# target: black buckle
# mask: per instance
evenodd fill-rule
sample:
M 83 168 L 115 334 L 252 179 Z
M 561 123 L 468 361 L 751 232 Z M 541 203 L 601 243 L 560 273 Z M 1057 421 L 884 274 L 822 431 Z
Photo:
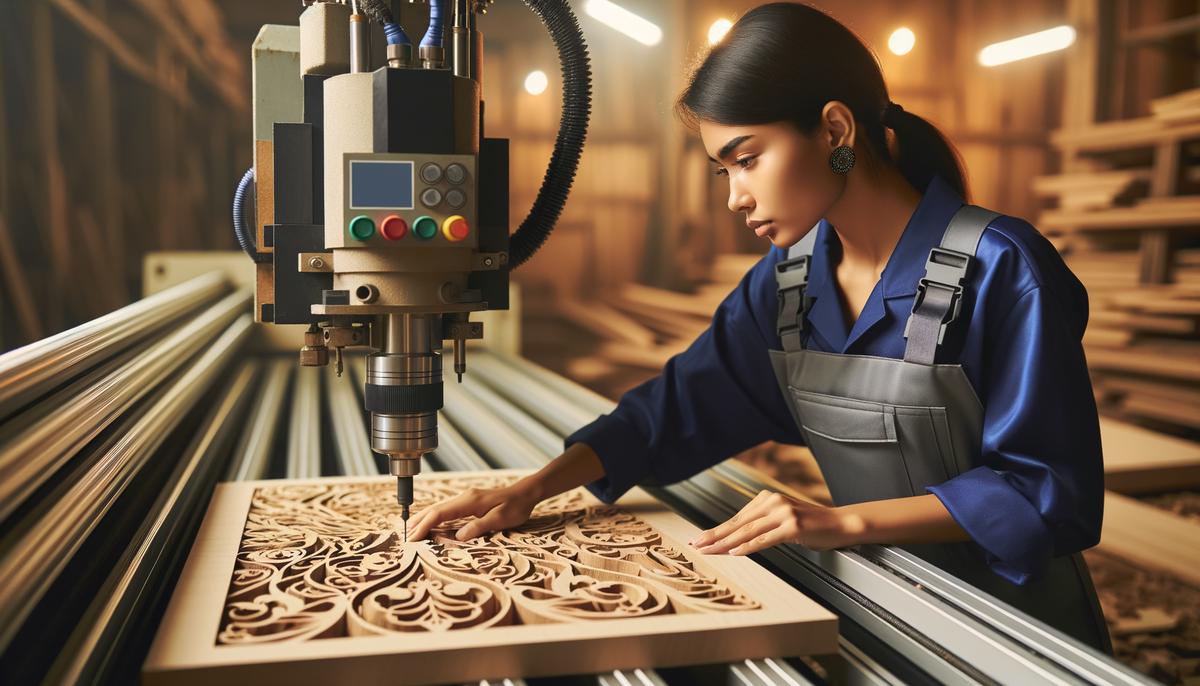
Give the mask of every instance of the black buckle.
M 949 291 L 951 303 L 947 313 L 943 316 L 938 335 L 938 343 L 942 344 L 948 326 L 957 319 L 961 312 L 963 288 L 971 261 L 971 255 L 937 246 L 931 249 L 927 262 L 925 276 L 918 281 L 917 291 L 910 314 L 916 314 L 924 299 L 928 288 L 932 286 Z M 908 338 L 912 318 L 910 316 L 903 337 Z
M 781 338 L 790 333 L 803 331 L 806 306 L 811 301 L 806 292 L 810 254 L 801 256 L 776 263 L 778 307 L 776 331 Z M 796 300 L 789 312 L 786 303 L 794 293 L 801 295 Z

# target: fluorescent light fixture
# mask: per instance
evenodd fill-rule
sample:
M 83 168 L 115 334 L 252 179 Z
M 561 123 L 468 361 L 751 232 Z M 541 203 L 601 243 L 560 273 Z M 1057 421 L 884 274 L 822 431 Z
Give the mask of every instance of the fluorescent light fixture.
M 532 95 L 540 95 L 548 88 L 548 79 L 546 74 L 540 70 L 536 70 L 529 73 L 525 79 L 524 83 L 524 87 L 527 92 Z
M 585 6 L 586 13 L 593 18 L 626 35 L 648 46 L 654 46 L 662 40 L 662 31 L 658 26 L 642 17 L 609 0 L 588 0 Z
M 915 44 L 915 35 L 912 30 L 906 27 L 901 27 L 892 32 L 888 40 L 888 46 L 891 52 L 897 55 L 904 55 L 910 52 L 913 48 Z
M 731 21 L 725 18 L 721 18 L 713 22 L 708 31 L 707 37 L 710 45 L 718 43 L 726 34 L 733 25 Z
M 1065 49 L 1074 42 L 1076 35 L 1075 29 L 1067 24 L 1057 27 L 989 45 L 979 52 L 979 60 L 982 65 L 990 67 L 1008 63 L 1035 56 Z

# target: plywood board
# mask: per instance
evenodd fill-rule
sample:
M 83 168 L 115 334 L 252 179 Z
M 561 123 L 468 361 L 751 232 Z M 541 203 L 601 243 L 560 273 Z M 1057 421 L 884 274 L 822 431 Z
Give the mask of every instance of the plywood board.
M 1149 493 L 1200 487 L 1200 444 L 1153 431 L 1104 416 L 1100 421 L 1105 482 L 1107 488 L 1123 493 L 1132 494 Z
M 1141 567 L 1163 571 L 1174 575 L 1189 584 L 1200 586 L 1200 526 L 1180 516 L 1111 491 L 1106 491 L 1102 532 L 1098 550 L 1124 558 Z
M 526 525 L 459 543 L 451 535 L 463 522 L 445 522 L 426 541 L 406 543 L 399 537 L 394 478 L 342 477 L 311 480 L 242 482 L 219 485 L 143 669 L 146 684 L 270 683 L 321 684 L 361 681 L 409 684 L 552 675 L 837 652 L 837 617 L 745 556 L 701 555 L 686 544 L 700 531 L 639 489 L 632 489 L 617 506 L 607 506 L 581 487 L 542 502 Z M 499 471 L 420 475 L 416 480 L 416 510 L 472 487 L 492 487 L 511 482 L 528 471 Z

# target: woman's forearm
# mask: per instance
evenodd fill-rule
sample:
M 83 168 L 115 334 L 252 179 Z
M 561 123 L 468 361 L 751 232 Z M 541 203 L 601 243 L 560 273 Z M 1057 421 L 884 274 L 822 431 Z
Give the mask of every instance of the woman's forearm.
M 918 496 L 858 503 L 839 507 L 848 540 L 847 545 L 870 543 L 888 544 L 961 542 L 971 540 L 969 535 L 953 518 L 937 496 L 929 494 Z
M 547 498 L 592 482 L 606 475 L 599 457 L 590 447 L 583 443 L 574 443 L 567 450 L 533 474 L 527 477 L 530 488 L 539 500 Z

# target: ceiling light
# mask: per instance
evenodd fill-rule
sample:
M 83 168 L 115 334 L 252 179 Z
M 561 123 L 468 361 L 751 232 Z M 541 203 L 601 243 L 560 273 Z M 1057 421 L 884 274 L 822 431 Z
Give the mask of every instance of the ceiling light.
M 1064 25 L 989 45 L 979 53 L 979 62 L 985 66 L 995 66 L 1063 49 L 1074 43 L 1076 33 L 1073 27 Z
M 648 46 L 655 45 L 661 41 L 662 31 L 658 26 L 642 17 L 609 0 L 588 0 L 585 6 L 585 10 L 588 15 L 616 30 Z
M 910 52 L 913 48 L 915 44 L 915 34 L 908 27 L 902 27 L 895 30 L 890 36 L 888 40 L 888 47 L 895 55 L 904 55 Z
M 713 22 L 708 31 L 707 37 L 710 45 L 716 44 L 722 39 L 732 26 L 732 22 L 724 17 Z
M 542 70 L 536 70 L 529 73 L 525 79 L 524 83 L 524 87 L 527 92 L 532 95 L 540 95 L 547 89 L 548 83 L 547 75 Z

